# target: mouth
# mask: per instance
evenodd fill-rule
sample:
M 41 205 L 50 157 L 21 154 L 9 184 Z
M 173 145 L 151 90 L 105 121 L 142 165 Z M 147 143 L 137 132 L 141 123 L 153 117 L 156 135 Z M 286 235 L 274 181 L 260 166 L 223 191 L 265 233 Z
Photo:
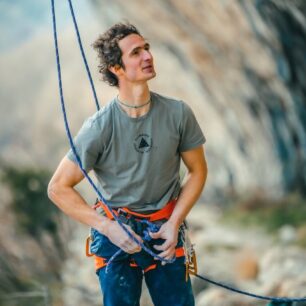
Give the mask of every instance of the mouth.
M 144 67 L 143 66 L 142 70 L 148 70 L 146 69 L 152 70 L 153 69 L 153 65 L 148 65 Z

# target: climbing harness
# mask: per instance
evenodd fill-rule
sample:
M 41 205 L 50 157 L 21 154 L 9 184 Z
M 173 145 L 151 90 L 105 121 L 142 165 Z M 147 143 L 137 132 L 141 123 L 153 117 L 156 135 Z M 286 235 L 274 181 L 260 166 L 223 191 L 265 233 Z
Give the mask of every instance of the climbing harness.
M 134 232 L 142 237 L 144 243 L 148 248 L 152 249 L 154 245 L 162 244 L 165 240 L 161 239 L 156 239 L 152 240 L 150 232 L 157 232 L 162 225 L 170 218 L 176 203 L 176 198 L 166 203 L 165 207 L 155 212 L 148 214 L 139 213 L 132 211 L 125 207 L 113 210 L 116 215 L 124 224 L 129 225 Z M 95 254 L 96 270 L 106 266 L 106 274 L 108 271 L 109 266 L 119 255 L 121 259 L 128 257 L 133 260 L 135 266 L 140 266 L 145 273 L 148 268 L 152 269 L 156 268 L 156 261 L 153 257 L 142 250 L 140 252 L 130 255 L 126 254 L 120 249 L 114 245 L 105 237 L 93 229 L 91 233 L 92 237 L 92 243 L 90 247 L 86 245 L 86 249 L 94 250 L 90 254 Z M 185 253 L 183 248 L 182 235 L 179 233 L 178 242 L 175 252 L 175 257 L 170 261 L 173 262 L 178 258 L 185 258 Z M 113 216 L 106 205 L 98 201 L 94 207 L 94 208 L 107 217 L 112 220 L 114 220 Z M 111 257 L 109 253 L 113 253 Z
M 57 36 L 54 0 L 51 0 L 53 31 L 55 50 L 56 60 L 58 79 L 60 99 L 64 122 L 65 128 L 70 146 L 75 156 L 81 171 L 97 194 L 100 201 L 108 207 L 113 217 L 132 240 L 139 245 L 140 245 L 143 251 L 160 260 L 167 263 L 171 263 L 171 260 L 166 260 L 153 252 L 143 243 L 138 241 L 129 230 L 125 227 L 123 223 L 114 212 L 97 187 L 84 169 L 82 163 L 74 145 L 68 122 L 65 105 L 64 98 L 61 74 L 61 70 Z M 268 296 L 258 295 L 244 291 L 238 289 L 197 274 L 196 261 L 195 253 L 192 244 L 188 245 L 190 242 L 187 241 L 185 236 L 185 245 L 186 255 L 189 273 L 205 281 L 228 290 L 255 298 L 263 300 L 271 301 L 270 305 L 290 305 L 294 302 L 306 302 L 306 297 L 302 298 L 293 298 Z M 83 48 L 71 0 L 67 0 L 69 4 L 70 10 L 74 25 L 78 41 L 79 46 L 84 63 L 94 96 L 97 109 L 99 110 L 99 105 L 91 75 Z M 88 255 L 91 255 L 89 248 L 87 250 Z M 148 224 L 152 223 L 147 220 Z M 118 256 L 117 252 L 114 256 Z

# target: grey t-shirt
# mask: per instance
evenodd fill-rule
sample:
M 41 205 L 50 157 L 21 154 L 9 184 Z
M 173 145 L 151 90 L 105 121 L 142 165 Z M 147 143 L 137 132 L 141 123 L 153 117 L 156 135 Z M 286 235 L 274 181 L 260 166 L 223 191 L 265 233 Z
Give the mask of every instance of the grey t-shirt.
M 112 207 L 128 207 L 132 210 L 142 212 L 160 209 L 171 199 L 178 196 L 180 189 L 180 178 L 179 174 L 180 164 L 180 153 L 200 146 L 205 143 L 205 138 L 191 109 L 184 102 L 165 97 L 151 91 L 151 106 L 149 112 L 142 117 L 134 118 L 129 117 L 121 108 L 116 99 L 112 100 L 109 104 L 86 120 L 74 141 L 76 148 L 84 169 L 88 171 L 93 170 L 97 178 L 99 187 L 104 197 Z M 66 156 L 76 163 L 74 153 L 70 150 Z

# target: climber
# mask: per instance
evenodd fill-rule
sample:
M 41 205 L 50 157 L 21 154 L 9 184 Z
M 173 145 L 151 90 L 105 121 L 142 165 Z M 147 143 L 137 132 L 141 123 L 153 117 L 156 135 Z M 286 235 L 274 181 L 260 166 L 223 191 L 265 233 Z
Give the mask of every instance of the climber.
M 193 306 L 194 302 L 190 279 L 185 277 L 186 270 L 184 258 L 186 254 L 182 251 L 183 239 L 182 226 L 186 217 L 201 194 L 206 181 L 207 169 L 203 146 L 205 138 L 189 106 L 181 101 L 161 95 L 149 90 L 148 83 L 156 75 L 150 45 L 133 25 L 126 23 L 119 23 L 114 25 L 96 40 L 93 46 L 97 52 L 100 61 L 99 70 L 104 81 L 118 89 L 118 95 L 103 108 L 86 120 L 74 141 L 76 149 L 86 172 L 93 170 L 106 200 L 117 215 L 138 241 L 144 242 L 166 261 L 160 261 L 143 251 L 139 245 L 115 222 L 105 205 L 99 202 L 92 208 L 74 187 L 85 178 L 71 149 L 61 161 L 49 184 L 48 193 L 51 200 L 69 216 L 91 227 L 93 241 L 90 251 L 95 254 L 96 270 L 103 293 L 103 302 L 105 306 L 114 305 L 139 305 L 143 276 L 155 305 L 170 305 Z M 179 171 L 181 159 L 188 170 L 185 182 L 181 184 Z M 143 234 L 148 227 L 146 221 L 153 222 L 157 226 L 155 231 L 149 228 L 150 239 L 145 238 Z M 123 250 L 108 267 L 107 262 L 119 249 Z M 175 258 L 172 263 L 164 264 Z

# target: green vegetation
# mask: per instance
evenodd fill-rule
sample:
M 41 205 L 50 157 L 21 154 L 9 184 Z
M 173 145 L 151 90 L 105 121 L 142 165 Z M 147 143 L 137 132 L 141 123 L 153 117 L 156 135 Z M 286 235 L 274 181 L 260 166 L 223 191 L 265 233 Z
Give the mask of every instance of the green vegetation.
M 306 247 L 306 199 L 299 194 L 296 193 L 279 200 L 273 200 L 260 196 L 256 196 L 243 200 L 236 201 L 230 204 L 228 209 L 225 210 L 224 221 L 232 223 L 237 223 L 244 226 L 258 226 L 262 227 L 271 233 L 275 232 L 283 226 L 286 225 L 290 225 L 297 229 L 298 237 L 298 243 L 301 245 Z
M 48 199 L 46 193 L 48 181 L 50 178 L 50 173 L 44 170 L 24 169 L 20 169 L 12 167 L 7 167 L 3 169 L 2 180 L 9 188 L 12 195 L 11 206 L 17 218 L 17 226 L 23 231 L 37 238 L 40 238 L 40 233 L 43 229 L 51 234 L 55 234 L 57 230 L 56 217 L 58 210 Z
M 59 221 L 60 211 L 50 201 L 47 196 L 47 185 L 51 175 L 48 171 L 40 169 L 23 168 L 19 168 L 11 166 L 1 167 L 0 177 L 1 183 L 8 188 L 10 195 L 10 200 L 8 208 L 14 215 L 14 221 L 12 225 L 17 230 L 18 236 L 9 242 L 15 244 L 20 243 L 18 239 L 27 241 L 33 238 L 37 241 L 43 255 L 44 259 L 47 263 L 44 267 L 40 258 L 36 260 L 42 265 L 34 266 L 32 261 L 27 261 L 28 256 L 36 256 L 35 253 L 24 256 L 17 257 L 0 244 L 0 306 L 14 306 L 21 305 L 26 306 L 51 305 L 55 300 L 59 299 L 61 289 L 57 288 L 60 284 L 60 272 L 62 260 L 65 260 L 65 246 L 62 241 L 61 225 Z M 46 239 L 46 234 L 51 239 Z M 7 237 L 8 240 L 13 237 Z

